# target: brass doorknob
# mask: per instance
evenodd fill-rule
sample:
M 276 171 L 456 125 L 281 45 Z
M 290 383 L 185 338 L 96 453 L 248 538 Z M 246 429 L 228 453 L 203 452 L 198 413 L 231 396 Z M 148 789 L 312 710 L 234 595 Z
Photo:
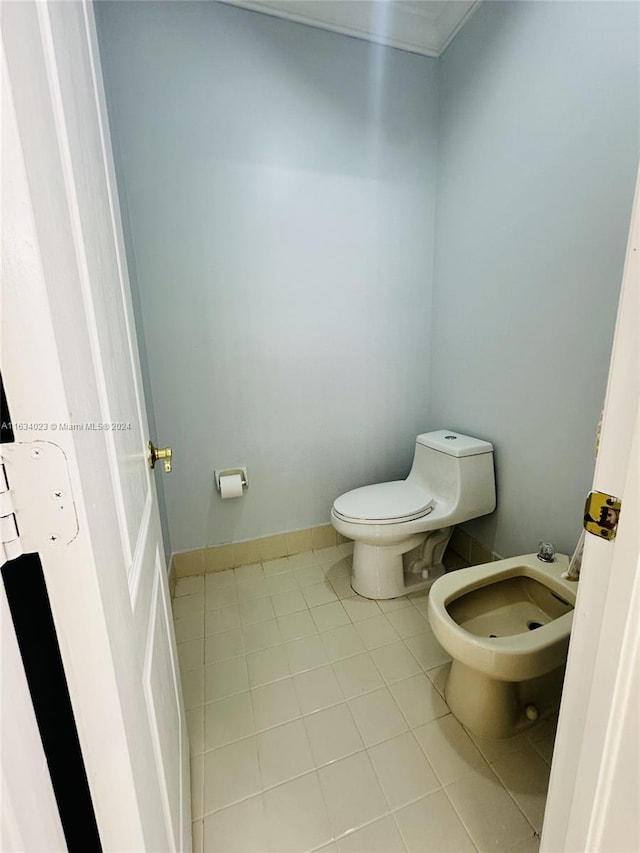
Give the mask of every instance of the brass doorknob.
M 164 460 L 164 471 L 167 473 L 171 472 L 172 468 L 172 451 L 171 447 L 160 448 L 156 448 L 150 440 L 148 446 L 148 459 L 150 468 L 153 469 L 157 461 L 160 459 Z

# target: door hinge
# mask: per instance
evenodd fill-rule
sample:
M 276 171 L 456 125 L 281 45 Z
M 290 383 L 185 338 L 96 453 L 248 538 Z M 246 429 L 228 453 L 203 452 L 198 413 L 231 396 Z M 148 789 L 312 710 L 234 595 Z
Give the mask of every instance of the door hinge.
M 583 524 L 586 531 L 600 538 L 611 541 L 615 540 L 621 507 L 621 500 L 608 494 L 592 490 L 588 495 L 585 506 Z
M 73 500 L 66 456 L 58 445 L 43 441 L 9 443 L 0 445 L 0 565 L 25 553 L 42 552 L 50 548 L 58 548 L 71 542 L 78 533 L 78 523 L 75 505 Z

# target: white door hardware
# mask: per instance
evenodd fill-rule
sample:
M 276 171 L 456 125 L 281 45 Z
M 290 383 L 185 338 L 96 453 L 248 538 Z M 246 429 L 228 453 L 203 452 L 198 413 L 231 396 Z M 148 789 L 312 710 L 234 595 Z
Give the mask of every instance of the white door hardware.
M 78 523 L 64 451 L 55 443 L 43 441 L 6 443 L 0 446 L 2 465 L 0 472 L 0 521 L 2 536 L 0 555 L 0 565 L 25 553 L 42 552 L 48 548 L 68 545 L 78 533 Z

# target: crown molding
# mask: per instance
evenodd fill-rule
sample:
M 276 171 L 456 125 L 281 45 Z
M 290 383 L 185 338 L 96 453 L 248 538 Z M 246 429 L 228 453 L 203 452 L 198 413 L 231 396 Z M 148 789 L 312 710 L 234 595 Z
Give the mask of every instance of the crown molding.
M 480 0 L 219 0 L 230 5 L 273 16 L 430 57 L 439 57 L 479 5 Z

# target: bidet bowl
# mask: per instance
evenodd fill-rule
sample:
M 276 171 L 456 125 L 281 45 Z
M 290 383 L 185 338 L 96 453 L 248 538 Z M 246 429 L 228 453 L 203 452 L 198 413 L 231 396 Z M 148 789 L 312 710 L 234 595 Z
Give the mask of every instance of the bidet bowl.
M 566 660 L 576 595 L 576 584 L 561 577 L 568 567 L 568 557 L 557 554 L 554 563 L 542 563 L 534 553 L 452 572 L 436 581 L 430 591 L 428 613 L 432 630 L 440 643 L 454 659 L 469 668 L 499 681 L 518 682 L 540 677 L 563 665 Z

